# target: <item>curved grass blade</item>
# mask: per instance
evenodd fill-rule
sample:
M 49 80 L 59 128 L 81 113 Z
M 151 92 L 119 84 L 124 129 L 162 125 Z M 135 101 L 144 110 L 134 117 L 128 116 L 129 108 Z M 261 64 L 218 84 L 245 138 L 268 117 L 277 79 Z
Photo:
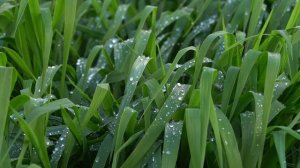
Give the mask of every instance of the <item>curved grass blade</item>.
M 3 48 L 5 51 L 14 61 L 26 74 L 27 75 L 33 78 L 34 80 L 35 78 L 35 77 L 32 72 L 32 71 L 21 58 L 19 54 L 13 50 L 9 48 L 3 47 Z
M 15 113 L 15 115 L 17 118 L 19 122 L 21 128 L 27 136 L 32 144 L 36 147 L 37 152 L 44 167 L 49 168 L 51 167 L 50 164 L 46 147 L 45 142 L 41 142 L 33 130 L 30 126 L 19 114 Z
M 121 115 L 125 108 L 125 107 L 129 106 L 129 104 L 132 98 L 138 82 L 141 77 L 146 66 L 149 61 L 149 57 L 139 56 L 135 61 L 131 69 L 131 71 L 126 83 L 125 92 L 124 96 L 122 100 L 119 112 L 120 114 Z
M 195 59 L 195 71 L 193 77 L 192 87 L 195 88 L 199 79 L 202 66 L 203 61 L 209 49 L 209 48 L 215 39 L 218 37 L 225 35 L 228 32 L 221 31 L 210 34 L 206 39 L 205 39 L 200 47 L 199 51 L 197 51 Z M 196 49 L 198 50 L 198 48 Z
M 153 121 L 143 137 L 134 150 L 129 156 L 122 166 L 123 168 L 136 166 L 142 159 L 143 157 L 154 143 L 163 130 L 165 125 L 171 118 L 176 111 L 180 106 L 180 104 L 183 100 L 189 88 L 189 86 L 185 85 L 176 85 L 170 95 L 167 99 L 163 106 L 158 113 L 154 121 Z
M 132 109 L 127 107 L 122 114 L 118 127 L 118 131 L 116 135 L 115 148 L 115 153 L 117 153 L 117 152 L 122 145 L 124 140 L 124 135 L 126 130 L 129 125 L 131 120 L 137 117 L 137 113 L 136 111 Z M 112 166 L 114 168 L 118 167 L 119 154 L 118 152 L 118 155 L 114 155 Z
M 39 77 L 38 78 L 36 82 L 34 94 L 34 97 L 40 97 L 44 94 L 45 94 L 55 75 L 61 66 L 51 66 L 53 67 L 48 67 L 42 77 L 41 76 Z
M 56 111 L 62 108 L 66 108 L 74 106 L 74 104 L 68 99 L 61 99 L 51 102 L 47 103 L 41 106 L 35 108 L 27 115 L 26 120 L 29 122 L 31 122 L 37 119 L 41 116 L 45 114 L 51 113 Z
M 248 78 L 253 67 L 258 58 L 261 53 L 259 51 L 253 50 L 249 50 L 246 54 L 243 62 L 241 66 L 239 76 L 238 75 L 237 87 L 235 92 L 234 101 L 231 110 L 230 114 L 230 118 L 232 118 L 234 114 L 239 101 L 240 97 L 245 86 Z
M 97 112 L 97 111 L 99 107 L 103 102 L 104 99 L 106 95 L 109 90 L 109 85 L 107 84 L 99 84 L 96 88 L 96 90 L 93 96 L 93 98 L 89 108 L 83 119 L 82 124 L 83 127 L 85 127 L 88 123 L 93 115 L 100 117 Z M 101 118 L 100 119 L 101 121 Z

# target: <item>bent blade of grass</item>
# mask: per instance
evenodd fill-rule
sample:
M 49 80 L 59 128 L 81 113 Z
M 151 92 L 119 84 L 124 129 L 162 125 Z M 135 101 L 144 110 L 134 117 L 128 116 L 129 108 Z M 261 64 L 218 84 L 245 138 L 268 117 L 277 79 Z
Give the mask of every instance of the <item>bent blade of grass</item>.
M 135 61 L 131 69 L 131 71 L 126 83 L 124 96 L 122 100 L 119 112 L 120 114 L 121 115 L 125 108 L 125 107 L 129 106 L 129 104 L 134 94 L 137 84 L 143 73 L 147 64 L 149 61 L 150 60 L 149 57 L 139 56 Z
M 35 78 L 35 77 L 32 72 L 32 71 L 26 64 L 23 60 L 18 53 L 11 49 L 6 47 L 3 47 L 3 48 L 5 51 L 13 60 L 26 74 L 27 75 L 33 78 L 34 80 Z
M 97 45 L 93 47 L 90 52 L 87 59 L 84 69 L 82 81 L 80 81 L 79 85 L 82 89 L 83 87 L 83 86 L 87 80 L 88 78 L 89 69 L 91 68 L 93 62 L 97 56 L 97 55 L 101 49 L 103 47 L 99 45 Z
M 195 88 L 199 79 L 202 66 L 203 60 L 207 53 L 209 49 L 209 48 L 215 39 L 226 34 L 228 32 L 223 31 L 219 31 L 211 34 L 205 39 L 200 47 L 199 51 L 196 51 L 198 50 L 198 46 L 196 50 L 195 60 L 195 71 L 193 77 L 192 87 Z
M 163 77 L 163 78 L 160 84 L 159 88 L 157 88 L 157 89 L 153 95 L 153 96 L 150 100 L 144 111 L 148 111 L 151 106 L 152 103 L 159 94 L 165 85 L 168 81 L 180 59 L 189 51 L 195 51 L 196 49 L 195 47 L 191 46 L 180 50 L 176 55 L 173 62 L 172 63 L 167 72 Z
M 279 72 L 280 64 L 280 55 L 276 53 L 268 53 L 268 60 L 267 64 L 266 77 L 264 86 L 264 90 L 263 101 L 261 101 L 261 95 L 255 96 L 253 98 L 257 99 L 256 104 L 256 109 L 259 111 L 256 111 L 256 115 L 257 119 L 255 120 L 261 120 L 260 122 L 256 121 L 255 135 L 256 135 L 254 139 L 252 149 L 256 151 L 250 153 L 256 153 L 254 157 L 258 157 L 258 167 L 260 167 L 263 156 L 264 143 L 265 143 L 267 127 L 268 126 L 271 108 L 273 97 L 274 87 L 278 72 Z M 261 111 L 261 107 L 263 111 L 262 113 Z M 254 161 L 254 164 L 256 164 L 256 161 Z
M 65 85 L 65 80 L 67 69 L 68 61 L 70 50 L 71 44 L 75 26 L 75 20 L 77 4 L 77 0 L 65 0 L 65 15 L 64 34 L 64 39 L 63 56 L 63 60 L 62 71 L 60 87 L 60 96 L 65 97 L 67 97 L 68 93 L 67 94 L 67 89 Z
M 264 103 L 263 107 L 264 107 L 263 119 L 264 123 L 263 127 L 265 130 L 266 132 L 268 121 L 269 121 L 271 106 L 273 99 L 273 92 L 278 73 L 279 73 L 280 63 L 280 54 L 276 53 L 268 53 L 268 61 L 267 66 L 266 77 L 264 87 Z
M 135 54 L 140 55 L 142 55 L 147 46 L 148 42 L 149 39 L 152 31 L 151 30 L 147 31 L 149 30 L 142 30 L 138 33 L 137 34 L 135 38 L 135 43 L 134 50 Z M 135 58 L 134 56 L 133 58 Z
M 82 126 L 85 127 L 88 123 L 93 115 L 100 117 L 97 111 L 100 105 L 102 104 L 104 99 L 106 95 L 109 90 L 109 84 L 101 84 L 97 85 L 95 93 L 94 93 L 92 101 L 88 110 L 84 117 L 82 122 Z M 101 121 L 101 118 L 100 119 Z
M 167 167 L 176 167 L 176 163 L 177 159 L 181 136 L 183 124 L 182 120 L 178 122 L 174 122 L 167 124 L 166 123 L 165 129 L 164 142 L 163 147 L 162 164 L 161 166 L 162 168 Z
M 173 76 L 171 80 L 170 85 L 169 87 L 172 88 L 176 85 L 177 82 L 178 84 L 178 80 L 184 75 L 184 71 L 185 72 L 189 69 L 193 67 L 194 67 L 195 63 L 195 60 L 193 59 L 191 60 L 190 60 L 185 63 L 178 68 Z M 195 53 L 195 57 L 197 57 L 197 53 Z
M 29 139 L 30 141 L 35 147 L 40 158 L 41 162 L 42 162 L 44 167 L 49 168 L 51 167 L 50 164 L 48 155 L 46 147 L 45 141 L 40 141 L 36 134 L 27 122 L 17 113 L 15 113 L 15 115 L 17 118 L 21 128 Z
M 300 140 L 300 134 L 296 131 L 289 127 L 283 126 L 273 126 L 268 128 L 268 132 L 270 132 L 275 129 L 277 129 L 277 128 L 282 130 L 284 131 L 293 137 L 298 140 Z
M 55 75 L 58 70 L 61 66 L 51 66 L 53 67 L 48 67 L 46 70 L 45 74 L 43 75 L 44 77 L 39 76 L 36 82 L 34 94 L 34 97 L 40 97 L 44 94 L 45 94 Z
M 5 167 L 11 167 L 10 160 L 9 156 L 6 155 L 7 151 L 6 146 L 8 145 L 6 141 L 7 137 L 6 132 L 7 127 L 6 126 L 8 122 L 7 121 L 9 115 L 8 111 L 10 99 L 11 92 L 11 88 L 14 86 L 11 83 L 13 79 L 13 68 L 1 67 L 0 65 L 0 104 L 1 110 L 0 127 L 0 155 L 2 159 L 3 157 L 3 163 L 1 158 L 1 165 Z
M 127 107 L 122 114 L 118 127 L 118 131 L 116 135 L 115 148 L 115 153 L 117 153 L 117 152 L 122 145 L 124 140 L 124 135 L 126 130 L 129 125 L 131 120 L 137 117 L 137 113 L 136 111 L 132 109 Z M 118 167 L 119 156 L 119 152 L 118 155 L 114 155 L 112 166 L 114 168 Z
M 35 108 L 26 116 L 26 120 L 29 122 L 31 122 L 38 119 L 40 117 L 45 114 L 48 114 L 56 111 L 60 109 L 61 108 L 66 108 L 74 106 L 74 104 L 68 99 L 61 99 L 51 102 L 47 103 L 41 106 L 39 106 Z
M 193 106 L 199 107 L 196 109 L 188 109 L 186 112 L 186 116 L 187 132 L 189 144 L 190 148 L 191 156 L 190 166 L 195 168 L 198 167 L 203 167 L 204 163 L 206 147 L 207 133 L 208 126 L 210 113 L 212 112 L 212 107 L 210 99 L 211 99 L 211 91 L 213 82 L 216 76 L 216 70 L 212 68 L 204 67 L 201 77 L 200 84 L 200 90 L 190 98 L 190 103 L 193 102 Z
M 246 54 L 243 62 L 241 66 L 240 71 L 238 78 L 236 92 L 235 91 L 234 101 L 231 110 L 230 115 L 230 119 L 232 118 L 235 112 L 239 100 L 245 86 L 248 78 L 253 67 L 258 58 L 261 53 L 259 51 L 253 50 L 249 50 Z
M 141 161 L 143 157 L 155 142 L 156 140 L 163 130 L 166 123 L 168 122 L 179 107 L 185 96 L 189 88 L 189 86 L 185 85 L 176 85 L 165 102 L 163 106 L 158 113 L 155 119 L 147 130 L 144 136 L 141 140 L 137 145 L 134 150 L 129 156 L 122 166 L 123 168 L 136 166 Z

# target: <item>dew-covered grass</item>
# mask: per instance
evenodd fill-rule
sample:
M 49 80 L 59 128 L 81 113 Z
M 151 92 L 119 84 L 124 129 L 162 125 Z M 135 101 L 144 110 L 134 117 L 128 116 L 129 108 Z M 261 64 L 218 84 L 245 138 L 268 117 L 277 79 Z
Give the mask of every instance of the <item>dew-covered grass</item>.
M 294 0 L 45 0 L 0 0 L 0 167 L 61 168 L 72 167 L 115 168 L 161 168 L 199 168 L 204 167 L 243 168 L 300 168 L 300 61 L 300 0 Z

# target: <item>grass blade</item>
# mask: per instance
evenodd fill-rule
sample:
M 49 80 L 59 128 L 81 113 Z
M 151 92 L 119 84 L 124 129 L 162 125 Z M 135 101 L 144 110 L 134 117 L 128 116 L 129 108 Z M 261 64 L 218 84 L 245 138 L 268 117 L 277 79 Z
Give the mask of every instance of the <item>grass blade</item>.
M 183 124 L 183 122 L 174 122 L 166 125 L 165 129 L 164 142 L 163 152 L 162 159 L 162 166 L 160 167 L 176 167 L 176 164 L 178 153 L 180 142 Z

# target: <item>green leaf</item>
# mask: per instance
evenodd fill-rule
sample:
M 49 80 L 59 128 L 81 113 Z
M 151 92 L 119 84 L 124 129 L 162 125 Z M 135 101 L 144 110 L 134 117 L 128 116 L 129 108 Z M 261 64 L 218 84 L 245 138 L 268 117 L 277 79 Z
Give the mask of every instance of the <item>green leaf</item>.
M 165 129 L 164 142 L 162 160 L 162 166 L 160 167 L 176 167 L 177 157 L 178 157 L 178 153 L 180 142 L 182 131 L 183 122 L 171 122 L 173 123 L 166 124 Z
M 154 143 L 157 139 L 160 134 L 163 130 L 166 123 L 168 122 L 179 107 L 180 103 L 182 102 L 189 87 L 186 85 L 176 85 L 173 89 L 173 90 L 156 116 L 154 121 L 153 121 L 143 137 L 134 150 L 129 156 L 122 166 L 120 167 L 133 167 L 137 165 L 141 160 L 146 153 Z
M 0 66 L 0 106 L 2 110 L 1 114 L 0 123 L 0 153 L 1 159 L 3 156 L 3 163 L 1 160 L 1 164 L 6 167 L 11 167 L 10 160 L 9 156 L 6 155 L 7 151 L 7 148 L 4 146 L 7 146 L 7 135 L 6 131 L 7 131 L 8 120 L 7 120 L 9 115 L 8 111 L 10 99 L 11 91 L 11 87 L 13 87 L 12 79 L 13 77 L 13 68 L 9 68 L 3 67 Z

